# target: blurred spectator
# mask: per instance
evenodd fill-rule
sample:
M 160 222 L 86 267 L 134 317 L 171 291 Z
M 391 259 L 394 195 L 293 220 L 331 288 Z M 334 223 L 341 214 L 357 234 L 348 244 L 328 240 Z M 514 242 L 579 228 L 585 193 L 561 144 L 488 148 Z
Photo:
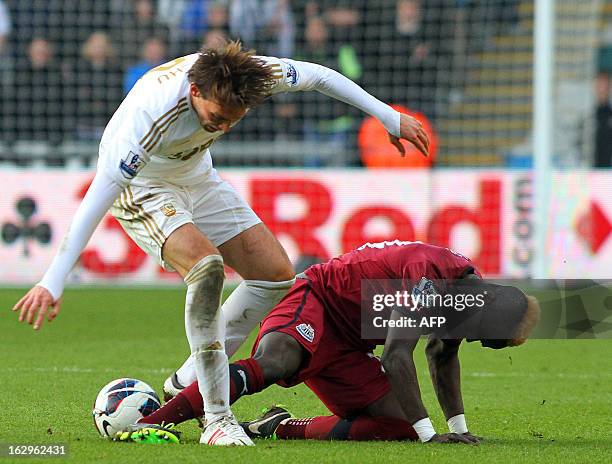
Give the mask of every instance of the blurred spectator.
M 200 48 L 203 40 L 208 31 L 213 30 L 223 32 L 227 30 L 228 15 L 227 10 L 227 0 L 159 0 L 158 5 L 159 20 L 168 25 L 171 31 L 171 55 L 183 55 L 193 53 Z
M 294 43 L 295 27 L 293 17 L 288 0 L 234 0 L 230 3 L 229 18 L 230 36 L 238 37 L 249 47 L 255 48 L 259 54 L 283 57 L 291 57 L 294 52 Z
M 16 64 L 16 79 L 14 83 L 14 105 L 11 112 L 11 120 L 14 125 L 8 133 L 13 139 L 20 140 L 46 141 L 57 144 L 62 138 L 63 133 L 62 128 L 62 81 L 60 67 L 55 59 L 54 50 L 51 44 L 45 38 L 35 38 L 29 44 L 26 57 L 22 57 Z
M 202 48 L 217 48 L 222 46 L 228 39 L 227 35 L 221 30 L 217 29 L 210 29 L 205 35 L 202 44 Z
M 167 61 L 167 53 L 165 43 L 160 39 L 156 37 L 152 37 L 145 41 L 142 47 L 141 56 L 142 60 L 128 68 L 124 77 L 123 91 L 126 95 L 138 80 L 147 72 L 151 69 Z
M 6 44 L 8 40 L 8 36 L 11 30 L 11 25 L 9 13 L 4 2 L 0 0 L 0 56 L 4 55 Z M 0 70 L 2 67 L 0 64 Z
M 227 31 L 228 27 L 228 12 L 226 3 L 218 0 L 210 5 L 208 13 L 208 28 L 223 31 Z
M 157 37 L 164 43 L 168 43 L 170 33 L 166 25 L 158 21 L 153 0 L 136 0 L 130 3 L 131 8 L 122 14 L 120 20 L 116 21 L 117 26 L 112 38 L 118 42 L 120 53 L 120 58 L 123 66 L 127 66 L 131 65 L 141 57 L 141 53 L 145 42 L 152 37 Z
M 195 51 L 198 47 L 200 41 L 208 27 L 208 10 L 210 2 L 205 0 L 187 0 L 180 24 L 181 39 L 184 46 L 191 51 Z M 186 49 L 184 53 L 188 53 Z
M 366 40 L 364 36 L 364 28 L 368 18 L 372 17 L 372 13 L 376 13 L 376 9 L 379 2 L 368 2 L 365 0 L 318 0 L 307 5 L 306 12 L 309 16 L 314 15 L 321 15 L 329 26 L 329 40 L 338 47 L 341 43 L 361 48 Z
M 122 71 L 116 60 L 116 53 L 107 34 L 100 32 L 94 32 L 83 45 L 81 51 L 81 56 L 69 74 L 70 94 L 68 100 L 72 105 L 69 114 L 77 119 L 70 121 L 70 125 L 75 128 L 77 137 L 82 139 L 95 140 L 99 139 L 106 124 L 122 99 Z
M 386 22 L 382 21 L 378 32 L 379 40 L 373 45 L 379 49 L 368 60 L 368 71 L 367 82 L 376 96 L 387 102 L 406 105 L 410 110 L 424 112 L 429 118 L 435 118 L 436 91 L 438 86 L 438 68 L 440 64 L 440 47 L 435 35 L 437 29 L 425 26 L 423 5 L 420 0 L 396 0 L 393 15 L 385 14 Z
M 108 32 L 112 29 L 111 1 L 94 0 L 52 0 L 38 1 L 4 0 L 11 12 L 16 47 L 18 55 L 24 53 L 32 37 L 45 37 L 55 44 L 57 55 L 64 58 L 75 59 L 79 56 L 79 46 L 94 30 Z
M 303 138 L 308 141 L 333 143 L 337 146 L 339 151 L 347 151 L 350 137 L 354 134 L 355 122 L 354 111 L 350 106 L 315 92 L 306 92 L 298 95 L 301 111 L 301 119 L 303 123 Z M 361 77 L 361 64 L 352 45 L 344 43 L 337 44 L 329 40 L 329 27 L 321 16 L 310 16 L 306 21 L 305 29 L 304 44 L 296 53 L 296 58 L 305 61 L 315 62 L 336 70 L 353 80 L 358 82 Z M 310 166 L 321 166 L 324 162 L 314 153 L 306 154 L 305 165 Z
M 246 48 L 254 48 L 259 55 L 267 55 L 283 57 L 293 55 L 294 25 L 288 0 L 231 0 L 229 7 L 229 19 L 230 37 L 241 39 Z M 285 94 L 276 96 L 249 112 L 248 116 L 229 135 L 228 140 L 251 140 L 255 137 L 260 140 L 284 140 L 296 138 L 300 132 L 299 123 L 296 118 L 297 110 L 293 102 L 295 98 L 293 94 Z
M 597 55 L 596 69 L 600 72 L 604 72 L 610 74 L 612 73 L 612 23 L 607 23 L 601 33 L 600 42 L 596 57 Z
M 456 2 L 450 2 L 446 0 L 446 3 L 434 0 L 441 3 L 446 10 L 454 9 L 459 15 L 460 24 L 455 23 L 455 27 L 465 28 L 465 48 L 468 53 L 478 52 L 486 48 L 490 44 L 492 37 L 508 34 L 512 35 L 517 34 L 521 35 L 527 32 L 520 29 L 519 14 L 518 8 L 519 0 L 499 0 L 491 1 L 469 0 L 460 0 Z M 428 5 L 430 1 L 425 1 L 423 5 Z M 445 25 L 449 18 L 444 18 Z M 456 38 L 451 36 L 451 40 Z
M 181 19 L 187 0 L 157 0 L 157 20 L 168 28 L 169 32 L 169 56 L 178 56 L 183 54 L 182 50 L 179 46 L 180 36 L 180 30 L 179 26 Z
M 352 28 L 357 26 L 361 18 L 360 12 L 356 5 L 350 2 L 326 1 L 322 1 L 321 3 L 323 7 L 325 17 L 330 24 L 335 28 Z
M 610 74 L 603 72 L 598 74 L 595 82 L 596 100 L 596 127 L 594 167 L 601 168 L 607 168 L 612 167 L 612 106 L 610 100 Z

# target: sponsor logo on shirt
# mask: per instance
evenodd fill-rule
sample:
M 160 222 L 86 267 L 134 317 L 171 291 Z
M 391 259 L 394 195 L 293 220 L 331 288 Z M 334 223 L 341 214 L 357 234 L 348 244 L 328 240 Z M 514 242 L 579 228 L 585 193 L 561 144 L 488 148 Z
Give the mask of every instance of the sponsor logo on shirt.
M 140 155 L 133 153 L 131 150 L 126 157 L 126 158 L 121 160 L 119 167 L 122 174 L 125 178 L 130 179 L 134 178 L 137 175 L 138 171 L 142 164 L 142 159 L 141 161 Z
M 298 79 L 298 75 L 296 70 L 294 66 L 286 62 L 287 66 L 287 73 L 286 75 L 288 83 L 292 86 L 296 86 Z
M 315 334 L 315 330 L 314 329 L 310 324 L 303 323 L 296 326 L 296 329 L 299 334 L 309 342 L 312 343 L 314 339 Z

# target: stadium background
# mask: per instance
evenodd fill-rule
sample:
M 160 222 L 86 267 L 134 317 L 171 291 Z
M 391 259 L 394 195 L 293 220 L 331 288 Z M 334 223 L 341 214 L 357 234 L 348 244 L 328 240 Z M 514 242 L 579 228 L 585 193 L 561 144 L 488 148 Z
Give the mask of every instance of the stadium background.
M 363 242 L 385 239 L 424 240 L 453 247 L 474 258 L 488 276 L 530 276 L 540 252 L 546 267 L 537 277 L 605 277 L 612 263 L 612 200 L 610 176 L 612 131 L 609 73 L 612 69 L 612 2 L 557 0 L 554 14 L 552 148 L 551 190 L 545 223 L 534 216 L 533 118 L 534 5 L 531 1 L 408 0 L 354 1 L 330 0 L 237 0 L 31 1 L 1 0 L 0 4 L 1 82 L 0 180 L 3 186 L 0 204 L 0 283 L 27 284 L 35 281 L 50 261 L 95 168 L 98 141 L 107 120 L 136 79 L 147 70 L 174 57 L 194 52 L 200 44 L 215 45 L 225 37 L 238 38 L 260 53 L 315 61 L 337 69 L 383 100 L 422 118 L 434 142 L 430 159 L 423 159 L 412 148 L 402 160 L 388 142 L 382 125 L 350 107 L 313 92 L 283 95 L 265 102 L 211 149 L 215 165 L 255 207 L 299 265 L 331 257 Z M 76 282 L 177 282 L 134 247 L 112 218 L 104 220 L 71 278 Z
M 609 75 L 612 71 L 612 2 L 600 0 L 554 1 L 553 76 L 549 84 L 553 113 L 547 116 L 553 143 L 550 173 L 533 170 L 535 140 L 534 63 L 535 2 L 520 0 L 225 0 L 0 0 L 0 287 L 0 305 L 1 352 L 0 449 L 6 443 L 69 443 L 71 457 L 77 462 L 202 462 L 198 427 L 185 424 L 184 446 L 148 449 L 114 446 L 96 438 L 89 409 L 100 387 L 113 378 L 134 376 L 158 388 L 188 353 L 182 318 L 184 290 L 175 275 L 164 273 L 128 239 L 111 216 L 102 222 L 70 278 L 72 284 L 92 283 L 96 288 L 76 284 L 67 290 L 60 319 L 36 334 L 7 311 L 48 266 L 93 175 L 100 132 L 132 81 L 149 68 L 227 36 L 239 38 L 262 53 L 315 61 L 337 69 L 382 99 L 424 116 L 436 149 L 428 161 L 411 152 L 403 161 L 386 141 L 380 126 L 348 107 L 313 93 L 277 96 L 254 111 L 211 149 L 214 163 L 277 234 L 298 266 L 345 251 L 368 240 L 417 239 L 448 245 L 474 258 L 488 277 L 609 277 L 612 266 L 612 112 Z M 319 462 L 498 462 L 610 462 L 610 367 L 610 340 L 533 340 L 516 350 L 484 351 L 474 343 L 462 347 L 463 384 L 469 428 L 488 439 L 479 448 L 423 446 L 417 443 L 259 443 L 256 450 L 205 450 L 210 461 L 286 462 L 287 456 Z M 241 401 L 233 408 L 239 418 L 254 418 L 265 404 L 286 403 L 297 417 L 329 413 L 306 387 L 287 390 L 275 387 Z M 437 430 L 444 431 L 444 421 L 427 378 L 427 368 L 421 352 L 416 359 L 424 399 Z M 548 174 L 550 189 L 544 222 L 535 212 L 542 174 Z M 610 338 L 604 322 L 584 338 Z M 535 256 L 544 257 L 544 274 L 534 269 Z M 247 356 L 247 342 L 237 356 Z

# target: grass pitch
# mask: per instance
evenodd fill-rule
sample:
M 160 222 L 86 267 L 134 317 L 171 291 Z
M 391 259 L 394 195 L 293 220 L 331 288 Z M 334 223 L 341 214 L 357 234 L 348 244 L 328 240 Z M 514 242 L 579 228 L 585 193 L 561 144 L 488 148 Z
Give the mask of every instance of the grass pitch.
M 24 290 L 0 290 L 0 360 L 0 444 L 64 443 L 68 445 L 68 458 L 57 458 L 60 462 L 185 463 L 242 462 L 246 463 L 327 462 L 341 463 L 448 462 L 470 463 L 479 462 L 612 462 L 612 340 L 534 340 L 519 348 L 495 351 L 483 349 L 474 343 L 461 347 L 463 389 L 469 430 L 487 439 L 480 446 L 452 445 L 424 445 L 420 443 L 375 443 L 296 441 L 259 441 L 256 448 L 211 448 L 198 445 L 199 430 L 194 422 L 181 425 L 184 443 L 180 445 L 152 446 L 108 442 L 100 438 L 92 425 L 91 407 L 99 389 L 110 380 L 120 377 L 134 377 L 144 380 L 160 392 L 163 381 L 184 359 L 188 350 L 183 324 L 183 290 L 119 289 L 79 289 L 66 291 L 62 314 L 36 334 L 28 325 L 19 324 L 10 309 Z M 241 399 L 233 408 L 239 419 L 254 418 L 267 404 L 284 403 L 297 417 L 327 414 L 326 409 L 305 386 L 285 390 L 275 386 L 262 393 Z M 435 399 L 428 376 L 423 351 L 419 349 L 416 358 L 425 403 L 438 431 L 446 432 L 446 424 Z M 247 343 L 236 356 L 244 358 L 250 347 Z M 19 462 L 31 461 L 20 457 Z

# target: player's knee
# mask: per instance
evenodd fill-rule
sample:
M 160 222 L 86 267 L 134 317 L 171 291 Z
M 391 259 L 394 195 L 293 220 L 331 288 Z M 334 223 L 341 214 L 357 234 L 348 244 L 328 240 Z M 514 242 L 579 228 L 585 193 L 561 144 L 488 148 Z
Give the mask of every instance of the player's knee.
M 298 342 L 290 336 L 286 334 L 278 332 L 273 332 L 264 336 L 259 344 L 256 352 L 253 357 L 261 366 L 266 384 L 271 384 L 281 380 L 287 379 L 294 375 L 298 370 L 302 362 L 304 354 L 304 350 Z
M 214 256 L 215 257 L 223 262 L 223 260 L 218 250 L 200 243 L 193 243 L 193 246 L 185 248 L 178 257 L 179 263 L 181 266 L 189 271 L 193 270 L 203 259 Z
M 288 260 L 277 266 L 275 270 L 273 271 L 270 279 L 267 279 L 273 282 L 279 282 L 292 281 L 295 277 L 295 272 L 293 266 Z
M 224 262 L 222 256 L 217 254 L 210 254 L 202 257 L 191 266 L 188 273 L 184 276 L 185 283 L 188 285 L 201 281 L 207 281 L 214 282 L 219 280 L 223 281 L 225 277 L 224 270 Z
M 190 224 L 188 224 L 174 231 L 166 240 L 162 248 L 162 255 L 163 259 L 181 274 L 183 278 L 203 259 L 208 256 L 215 255 L 220 255 L 219 251 L 209 240 Z

